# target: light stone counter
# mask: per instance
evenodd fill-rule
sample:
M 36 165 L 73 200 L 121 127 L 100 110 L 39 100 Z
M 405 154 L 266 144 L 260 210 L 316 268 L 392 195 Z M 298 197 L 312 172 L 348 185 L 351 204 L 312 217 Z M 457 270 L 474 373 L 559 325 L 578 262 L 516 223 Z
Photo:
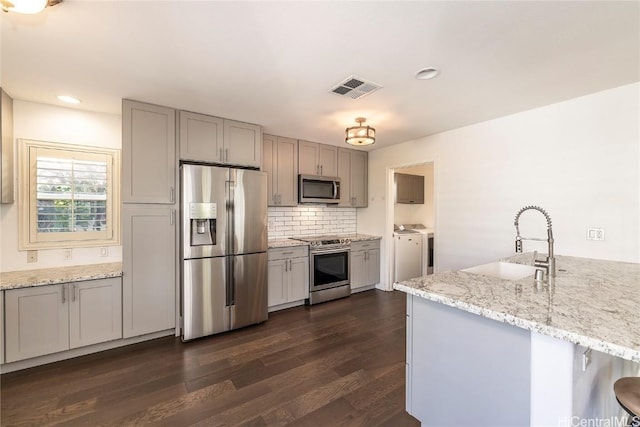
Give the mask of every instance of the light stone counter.
M 531 331 L 567 341 L 624 359 L 640 363 L 640 264 L 561 256 L 557 256 L 557 276 L 549 285 L 535 284 L 533 277 L 517 280 L 505 280 L 462 271 L 446 272 L 412 279 L 394 284 L 394 289 Z M 532 265 L 533 253 L 525 253 L 504 259 L 503 261 Z
M 356 234 L 352 234 L 340 235 L 340 237 L 342 237 L 349 238 L 352 242 L 357 241 L 359 241 L 380 240 L 381 236 L 370 235 L 364 234 L 354 233 Z
M 268 241 L 268 249 L 282 248 L 300 246 L 308 246 L 309 243 L 291 239 L 275 239 Z
M 0 290 L 5 290 L 12 289 L 56 284 L 117 277 L 122 276 L 122 265 L 119 261 L 114 263 L 110 263 L 83 265 L 43 269 L 30 270 L 7 272 L 0 273 Z
M 268 241 L 268 248 L 270 249 L 291 247 L 298 246 L 304 246 L 309 244 L 302 241 L 291 239 L 285 238 L 287 239 L 276 239 Z M 338 236 L 341 237 L 348 238 L 352 241 L 361 241 L 376 240 L 380 240 L 382 237 L 378 236 L 364 234 L 342 234 Z

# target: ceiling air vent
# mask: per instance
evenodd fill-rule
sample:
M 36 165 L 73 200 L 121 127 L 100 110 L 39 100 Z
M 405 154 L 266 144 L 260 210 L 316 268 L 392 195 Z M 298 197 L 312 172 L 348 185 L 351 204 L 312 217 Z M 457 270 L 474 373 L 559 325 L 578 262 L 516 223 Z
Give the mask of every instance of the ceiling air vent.
M 382 86 L 367 80 L 355 76 L 351 76 L 335 86 L 329 91 L 337 95 L 358 99 L 375 91 L 382 88 Z

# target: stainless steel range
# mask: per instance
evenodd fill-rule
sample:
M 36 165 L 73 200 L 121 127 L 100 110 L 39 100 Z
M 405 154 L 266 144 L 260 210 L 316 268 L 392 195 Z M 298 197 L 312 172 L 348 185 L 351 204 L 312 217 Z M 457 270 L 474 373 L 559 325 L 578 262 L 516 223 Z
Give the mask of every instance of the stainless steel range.
M 311 305 L 339 298 L 350 296 L 351 288 L 349 279 L 350 271 L 350 239 L 338 236 L 331 236 L 321 235 L 319 236 L 308 236 L 293 238 L 292 239 L 309 243 L 310 265 L 310 292 L 307 304 Z

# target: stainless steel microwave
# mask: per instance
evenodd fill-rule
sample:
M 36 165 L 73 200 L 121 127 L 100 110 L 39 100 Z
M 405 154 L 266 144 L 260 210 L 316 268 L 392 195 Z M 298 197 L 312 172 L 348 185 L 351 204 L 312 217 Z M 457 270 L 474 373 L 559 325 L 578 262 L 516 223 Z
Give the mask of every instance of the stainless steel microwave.
M 340 177 L 331 177 L 307 175 L 299 175 L 299 203 L 316 203 L 337 204 L 340 200 Z

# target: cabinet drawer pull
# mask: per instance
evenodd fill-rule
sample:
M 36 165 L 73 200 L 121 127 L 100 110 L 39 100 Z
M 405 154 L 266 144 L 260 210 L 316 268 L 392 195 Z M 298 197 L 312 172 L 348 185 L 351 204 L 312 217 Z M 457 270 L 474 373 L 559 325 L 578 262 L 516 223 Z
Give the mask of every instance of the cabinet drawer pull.
M 282 252 L 282 255 L 290 255 L 294 254 L 294 252 Z

